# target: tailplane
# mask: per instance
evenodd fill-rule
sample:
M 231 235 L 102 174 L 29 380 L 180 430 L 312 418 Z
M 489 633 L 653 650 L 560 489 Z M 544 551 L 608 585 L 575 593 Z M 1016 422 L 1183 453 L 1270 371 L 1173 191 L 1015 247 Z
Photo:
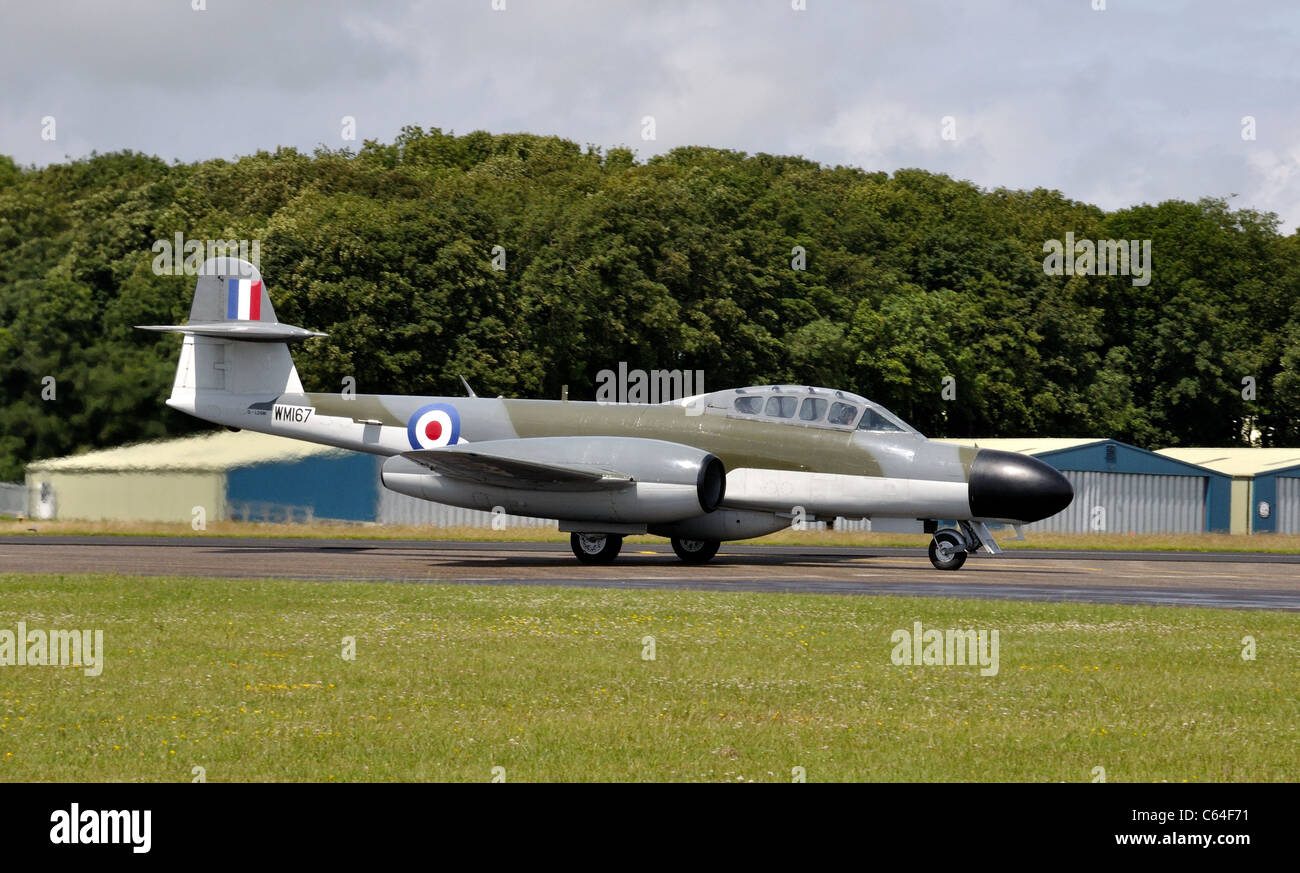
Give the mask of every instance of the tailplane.
M 169 405 L 199 417 L 222 420 L 212 414 L 228 404 L 211 402 L 228 395 L 253 396 L 266 400 L 284 394 L 301 394 L 303 390 L 287 344 L 326 334 L 279 323 L 259 271 L 250 262 L 235 258 L 212 258 L 201 265 L 187 325 L 141 325 L 139 329 L 180 333 L 185 335 Z

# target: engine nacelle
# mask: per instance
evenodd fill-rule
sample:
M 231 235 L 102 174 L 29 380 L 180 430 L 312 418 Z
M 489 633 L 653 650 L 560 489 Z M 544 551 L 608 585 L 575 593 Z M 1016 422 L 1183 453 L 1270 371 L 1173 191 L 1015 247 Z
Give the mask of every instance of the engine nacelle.
M 629 480 L 591 485 L 541 485 L 522 480 L 516 486 L 503 476 L 487 478 L 437 473 L 409 458 L 394 455 L 384 463 L 381 475 L 383 485 L 393 491 L 441 503 L 489 512 L 498 507 L 509 514 L 566 520 L 642 524 L 670 523 L 713 512 L 725 496 L 726 476 L 722 461 L 714 455 L 696 448 L 660 440 L 614 437 L 552 437 L 521 440 L 502 440 L 472 445 L 487 457 L 525 461 L 587 470 L 598 469 Z

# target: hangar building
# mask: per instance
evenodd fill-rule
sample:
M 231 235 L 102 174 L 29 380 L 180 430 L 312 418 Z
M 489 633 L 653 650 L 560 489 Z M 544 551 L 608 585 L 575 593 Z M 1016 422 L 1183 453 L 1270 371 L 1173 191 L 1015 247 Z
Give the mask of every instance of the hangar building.
M 26 503 L 33 518 L 97 520 L 191 522 L 195 506 L 202 506 L 207 521 L 229 520 L 291 522 L 330 520 L 412 525 L 492 527 L 493 514 L 433 503 L 384 489 L 378 477 L 384 458 L 250 431 L 230 432 L 222 430 L 186 438 L 133 445 L 30 463 L 26 471 Z M 504 516 L 506 527 L 555 527 L 555 520 Z
M 374 520 L 378 501 L 375 458 L 367 455 L 259 433 L 219 431 L 186 438 L 138 444 L 30 463 L 27 468 L 28 503 L 32 517 L 92 520 L 193 521 L 195 507 L 203 507 L 206 520 L 303 521 L 315 519 Z
M 1075 488 L 1075 499 L 1065 511 L 1049 519 L 1026 526 L 1026 530 L 1057 532 L 1187 533 L 1229 530 L 1230 477 L 1221 472 L 1114 440 L 1090 438 L 1019 438 L 1011 439 L 946 439 L 938 441 L 1030 454 L 1059 469 Z
M 1277 533 L 1300 534 L 1300 448 L 1164 448 L 1159 454 L 1212 469 L 1231 478 L 1231 533 Z

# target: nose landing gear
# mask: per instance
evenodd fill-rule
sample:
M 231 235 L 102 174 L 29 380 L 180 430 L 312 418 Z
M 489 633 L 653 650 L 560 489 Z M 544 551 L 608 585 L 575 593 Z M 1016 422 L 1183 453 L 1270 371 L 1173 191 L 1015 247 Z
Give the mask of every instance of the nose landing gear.
M 985 523 L 977 521 L 959 521 L 959 528 L 943 528 L 936 532 L 929 546 L 928 552 L 931 563 L 938 570 L 956 571 L 962 567 L 969 553 L 982 548 L 991 555 L 997 555 L 1003 553 Z
M 932 565 L 939 570 L 955 571 L 963 566 L 967 557 L 967 549 L 964 538 L 959 530 L 945 529 L 937 532 L 929 545 L 928 554 Z

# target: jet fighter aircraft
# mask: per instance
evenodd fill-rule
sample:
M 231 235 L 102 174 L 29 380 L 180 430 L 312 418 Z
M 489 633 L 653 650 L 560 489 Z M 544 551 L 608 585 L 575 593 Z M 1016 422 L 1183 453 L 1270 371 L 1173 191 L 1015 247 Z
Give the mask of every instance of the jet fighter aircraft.
M 881 518 L 921 519 L 933 534 L 928 553 L 936 569 L 957 570 L 971 551 L 1001 552 L 987 525 L 1019 525 L 1050 517 L 1070 504 L 1073 488 L 1058 471 L 1037 459 L 1013 453 L 934 443 L 884 408 L 850 392 L 808 386 L 772 385 L 723 390 L 654 405 L 488 398 L 306 393 L 291 358 L 289 344 L 325 334 L 279 323 L 261 276 L 253 264 L 234 258 L 213 258 L 199 272 L 188 324 L 139 326 L 185 335 L 169 406 L 210 422 L 385 456 L 381 484 L 394 491 L 460 507 L 558 520 L 579 562 L 600 564 L 617 558 L 624 536 L 647 533 L 668 538 L 681 561 L 703 564 L 715 556 L 722 541 L 762 536 L 791 526 L 792 519 Z

